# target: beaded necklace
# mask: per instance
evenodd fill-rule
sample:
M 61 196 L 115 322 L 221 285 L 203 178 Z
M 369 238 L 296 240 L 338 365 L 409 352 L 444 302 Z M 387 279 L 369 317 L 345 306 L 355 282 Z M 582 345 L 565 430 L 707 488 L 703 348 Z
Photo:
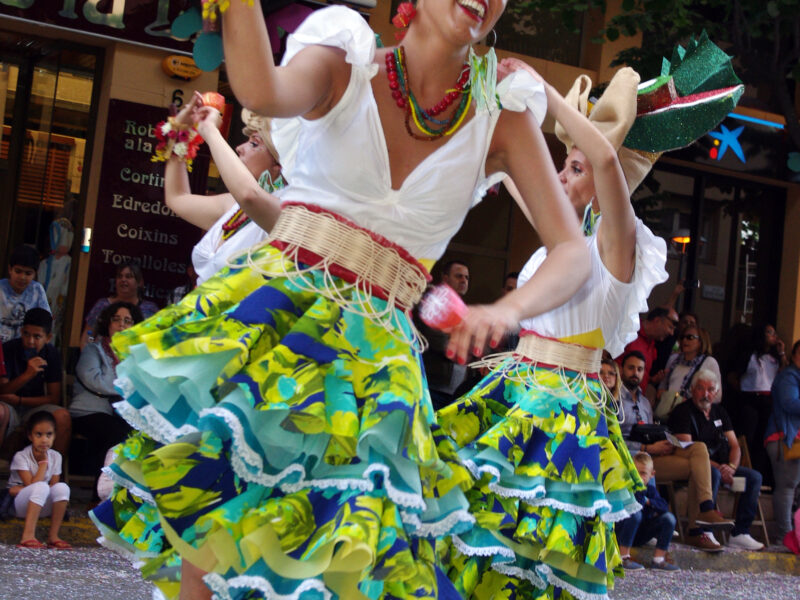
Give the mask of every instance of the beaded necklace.
M 243 212 L 242 208 L 238 208 L 222 225 L 222 242 L 226 241 L 236 233 L 240 229 L 252 220 Z M 285 187 L 285 181 L 280 174 L 275 181 L 272 181 L 269 171 L 265 171 L 259 179 L 259 185 L 264 189 L 270 193 Z
M 390 89 L 398 107 L 406 111 L 405 124 L 408 134 L 415 139 L 425 141 L 432 141 L 455 132 L 464 121 L 472 99 L 470 80 L 471 71 L 469 64 L 465 63 L 454 88 L 447 91 L 441 101 L 427 110 L 421 109 L 410 87 L 403 46 L 399 46 L 386 54 L 385 60 Z M 444 120 L 435 117 L 445 111 L 459 97 L 460 101 L 451 118 Z M 422 135 L 415 133 L 411 126 L 411 120 Z

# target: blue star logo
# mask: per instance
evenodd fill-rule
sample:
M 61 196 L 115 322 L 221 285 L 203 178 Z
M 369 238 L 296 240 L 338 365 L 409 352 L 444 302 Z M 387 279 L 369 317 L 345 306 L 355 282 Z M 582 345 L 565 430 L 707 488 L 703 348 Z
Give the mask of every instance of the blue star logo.
M 710 136 L 720 141 L 720 146 L 718 152 L 717 160 L 721 160 L 729 147 L 743 163 L 746 163 L 746 159 L 738 138 L 744 129 L 743 125 L 731 131 L 724 125 L 720 125 L 721 132 L 709 132 Z

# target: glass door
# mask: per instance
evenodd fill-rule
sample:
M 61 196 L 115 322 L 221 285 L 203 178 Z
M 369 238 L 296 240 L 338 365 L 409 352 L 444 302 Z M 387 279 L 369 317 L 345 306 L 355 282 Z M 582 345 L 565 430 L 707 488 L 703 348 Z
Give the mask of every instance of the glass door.
M 100 50 L 71 47 L 52 40 L 20 39 L 14 34 L 0 32 L 0 108 L 3 118 L 0 146 L 0 256 L 4 273 L 9 253 L 17 246 L 26 244 L 36 248 L 41 259 L 36 279 L 45 287 L 55 320 L 54 332 L 57 341 L 63 336 L 65 307 L 71 295 L 69 287 L 72 280 L 72 258 L 80 241 L 76 228 L 81 219 L 85 195 L 84 166 L 87 142 L 91 138 Z

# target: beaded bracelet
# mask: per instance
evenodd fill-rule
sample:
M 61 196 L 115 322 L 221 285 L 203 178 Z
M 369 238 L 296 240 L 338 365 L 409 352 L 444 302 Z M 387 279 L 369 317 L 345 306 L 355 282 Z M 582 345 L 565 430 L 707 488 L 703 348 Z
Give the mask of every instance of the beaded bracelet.
M 186 163 L 187 169 L 191 173 L 192 163 L 197 154 L 197 150 L 204 140 L 194 127 L 180 123 L 173 117 L 168 117 L 167 121 L 163 121 L 157 124 L 155 131 L 158 142 L 154 154 L 151 158 L 151 162 L 165 162 L 173 155 Z

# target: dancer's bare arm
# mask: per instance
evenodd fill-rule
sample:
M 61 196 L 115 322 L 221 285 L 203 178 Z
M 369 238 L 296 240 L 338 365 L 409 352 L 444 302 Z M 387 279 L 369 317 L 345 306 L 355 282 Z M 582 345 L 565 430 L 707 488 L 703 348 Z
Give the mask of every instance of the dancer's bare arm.
M 233 1 L 222 19 L 223 40 L 227 75 L 234 93 L 243 106 L 261 115 L 275 117 L 289 117 L 302 115 L 308 118 L 317 118 L 325 114 L 340 98 L 349 80 L 350 67 L 344 60 L 344 52 L 331 47 L 313 46 L 303 49 L 284 67 L 275 66 L 264 18 L 258 1 L 251 7 L 242 2 Z
M 187 170 L 185 163 L 173 154 L 167 162 L 165 168 L 164 195 L 166 205 L 184 220 L 204 230 L 208 230 L 234 203 L 233 195 L 225 194 L 209 196 L 192 193 Z M 177 122 L 190 126 L 193 122 L 196 110 L 202 103 L 200 96 L 196 91 L 176 117 Z
M 463 361 L 467 358 L 469 352 L 480 356 L 487 342 L 493 347 L 497 345 L 505 332 L 516 327 L 519 321 L 548 311 L 566 302 L 589 277 L 589 255 L 576 217 L 559 181 L 541 130 L 532 113 L 506 111 L 500 118 L 494 134 L 486 168 L 487 172 L 501 171 L 507 173 L 515 183 L 543 242 L 548 249 L 548 256 L 532 278 L 523 286 L 506 295 L 492 305 L 471 307 L 466 320 L 452 332 L 448 351 Z
M 208 145 L 221 177 L 232 197 L 250 218 L 266 231 L 270 231 L 280 213 L 280 202 L 275 196 L 264 190 L 236 153 L 228 144 L 217 127 L 219 113 L 211 107 L 204 107 L 198 110 L 198 130 Z
M 607 269 L 620 281 L 629 281 L 633 272 L 635 252 L 635 217 L 626 180 L 615 149 L 603 134 L 583 115 L 567 103 L 558 91 L 549 84 L 529 65 L 518 59 L 508 58 L 501 61 L 499 73 L 521 69 L 527 71 L 545 86 L 548 104 L 548 111 L 561 125 L 592 166 L 596 197 L 603 217 L 598 232 L 598 244 L 601 258 Z

